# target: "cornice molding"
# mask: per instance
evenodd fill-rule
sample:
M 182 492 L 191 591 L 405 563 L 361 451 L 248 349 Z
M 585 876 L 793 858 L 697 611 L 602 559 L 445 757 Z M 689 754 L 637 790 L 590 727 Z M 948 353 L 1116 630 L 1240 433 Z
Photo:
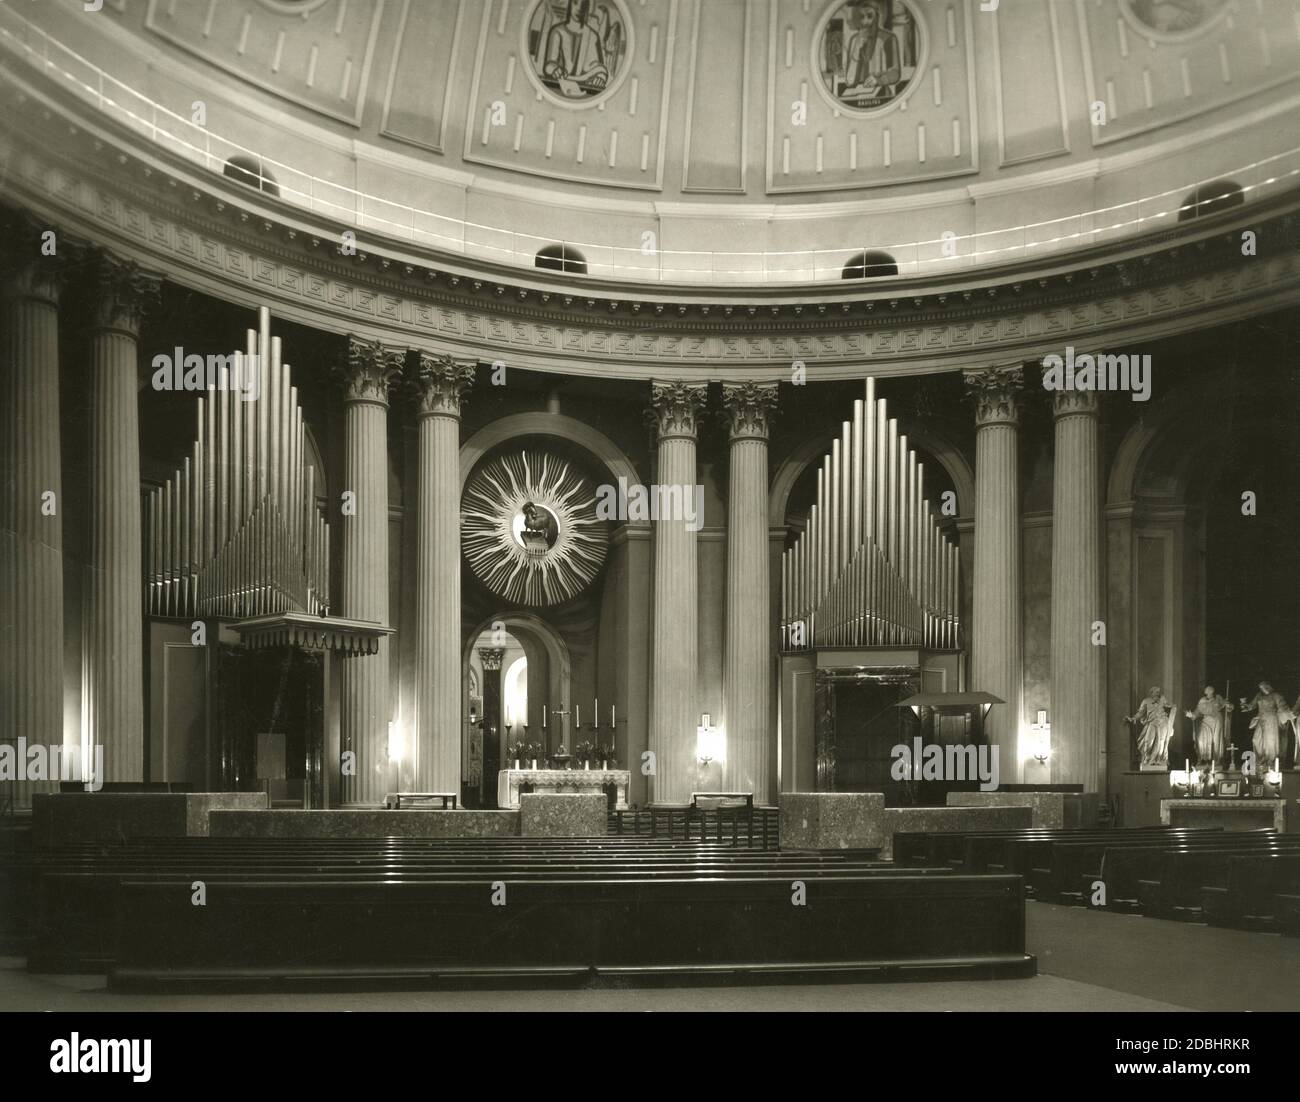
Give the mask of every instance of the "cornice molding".
M 10 199 L 50 226 L 103 247 L 188 287 L 327 331 L 462 359 L 496 360 L 530 370 L 668 380 L 787 381 L 792 363 L 804 361 L 813 380 L 943 372 L 1037 358 L 1068 343 L 1135 343 L 1248 317 L 1294 302 L 1300 290 L 1300 191 L 1137 239 L 1046 258 L 1041 262 L 875 285 L 830 283 L 742 288 L 631 286 L 540 276 L 457 256 L 454 269 L 400 241 L 364 242 L 354 257 L 338 249 L 343 229 L 179 160 L 162 170 L 157 160 L 118 151 L 111 141 L 82 129 L 63 152 L 21 128 L 48 126 L 54 114 L 32 104 L 0 138 L 0 162 L 9 165 Z M 1238 245 L 1243 226 L 1269 244 L 1259 257 L 1243 258 Z

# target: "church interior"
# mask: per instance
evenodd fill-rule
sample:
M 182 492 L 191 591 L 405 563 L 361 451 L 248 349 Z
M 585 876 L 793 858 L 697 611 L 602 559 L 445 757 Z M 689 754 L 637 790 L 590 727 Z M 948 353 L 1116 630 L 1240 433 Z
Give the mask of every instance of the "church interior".
M 46 0 L 0 10 L 0 1005 L 12 1009 L 264 1009 L 656 1009 L 743 1009 L 1300 1010 L 1300 150 L 1300 4 L 1278 0 Z

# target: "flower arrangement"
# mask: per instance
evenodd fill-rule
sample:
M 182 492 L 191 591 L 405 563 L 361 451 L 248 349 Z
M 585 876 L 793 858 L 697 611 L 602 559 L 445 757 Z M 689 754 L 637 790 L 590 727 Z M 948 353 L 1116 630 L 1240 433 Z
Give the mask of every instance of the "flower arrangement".
M 617 762 L 616 745 L 612 744 L 601 748 L 599 752 L 600 759 L 610 768 L 617 766 Z
M 595 744 L 589 741 L 585 741 L 576 745 L 574 755 L 576 759 L 585 765 L 589 765 L 596 758 L 596 748 Z

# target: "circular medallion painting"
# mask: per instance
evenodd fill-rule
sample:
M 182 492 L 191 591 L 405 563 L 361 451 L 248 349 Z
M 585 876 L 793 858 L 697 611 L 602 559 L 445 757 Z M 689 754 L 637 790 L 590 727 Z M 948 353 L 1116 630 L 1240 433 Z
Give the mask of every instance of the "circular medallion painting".
M 1130 22 L 1146 37 L 1164 41 L 1180 41 L 1193 37 L 1208 29 L 1226 15 L 1231 6 L 1231 0 L 1120 0 L 1121 9 Z
M 830 7 L 813 38 L 814 68 L 818 71 L 822 89 L 836 108 L 851 114 L 863 115 L 877 113 L 905 97 L 915 85 L 923 69 L 926 40 L 924 21 L 910 0 L 845 0 Z
M 470 480 L 462 500 L 462 543 L 466 559 L 476 577 L 495 594 L 515 603 L 536 606 L 556 605 L 575 597 L 593 581 L 604 562 L 608 539 L 607 523 L 596 516 L 596 489 L 570 462 L 546 452 L 529 450 L 497 457 L 481 467 Z
M 525 23 L 523 49 L 526 56 L 526 67 L 534 81 L 551 98 L 569 106 L 588 106 L 612 93 L 621 81 L 629 65 L 631 48 L 629 20 L 619 0 L 539 0 Z

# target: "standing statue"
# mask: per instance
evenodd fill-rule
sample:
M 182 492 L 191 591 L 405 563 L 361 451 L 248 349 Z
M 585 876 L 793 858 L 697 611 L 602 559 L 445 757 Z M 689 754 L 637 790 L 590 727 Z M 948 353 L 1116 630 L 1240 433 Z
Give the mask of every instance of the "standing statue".
M 1194 711 L 1186 711 L 1186 716 L 1193 721 L 1194 746 L 1198 765 L 1206 763 L 1213 765 L 1218 764 L 1224 753 L 1227 714 L 1233 710 L 1231 703 L 1218 695 L 1214 685 L 1207 685 Z
M 1137 744 L 1140 757 L 1140 767 L 1148 769 L 1164 768 L 1167 764 L 1169 743 L 1173 733 L 1173 718 L 1174 708 L 1165 697 L 1160 687 L 1152 687 L 1135 714 L 1124 718 L 1126 722 L 1140 724 L 1142 729 Z
M 1242 712 L 1256 711 L 1257 715 L 1251 722 L 1250 727 L 1253 732 L 1252 747 L 1256 756 L 1257 767 L 1261 772 L 1271 768 L 1272 761 L 1280 756 L 1280 731 L 1281 725 L 1292 721 L 1295 717 L 1282 694 L 1275 692 L 1269 682 L 1261 681 L 1256 695 L 1249 701 L 1242 697 L 1240 703 Z

